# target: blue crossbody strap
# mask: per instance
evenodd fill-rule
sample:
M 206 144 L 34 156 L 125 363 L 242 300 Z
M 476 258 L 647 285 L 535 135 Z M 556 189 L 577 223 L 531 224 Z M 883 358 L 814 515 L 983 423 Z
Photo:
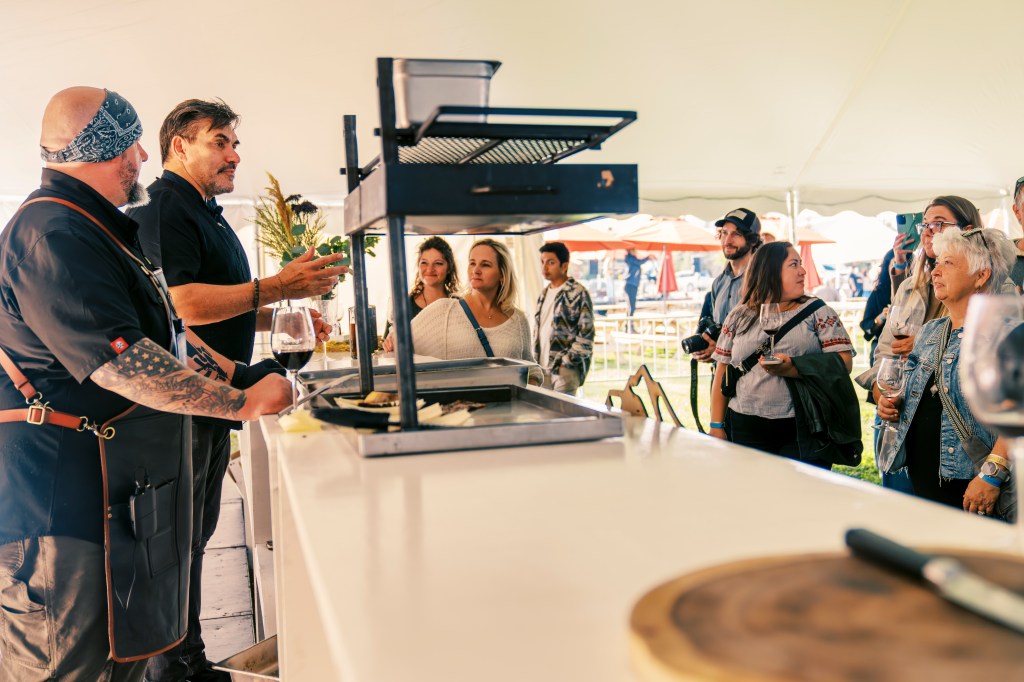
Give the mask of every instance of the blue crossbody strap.
M 460 299 L 459 302 L 464 312 L 477 334 L 487 357 L 495 357 L 486 335 L 473 314 L 465 300 Z

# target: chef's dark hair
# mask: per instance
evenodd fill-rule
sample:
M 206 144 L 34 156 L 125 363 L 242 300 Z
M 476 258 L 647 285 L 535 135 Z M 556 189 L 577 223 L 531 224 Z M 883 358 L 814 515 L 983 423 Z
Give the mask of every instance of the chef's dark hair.
M 230 126 L 234 129 L 239 124 L 240 118 L 226 103 L 219 99 L 208 101 L 196 99 L 188 99 L 175 106 L 162 123 L 159 133 L 161 162 L 165 163 L 169 155 L 173 138 L 179 136 L 191 142 L 195 141 L 203 123 L 207 122 L 206 131 Z

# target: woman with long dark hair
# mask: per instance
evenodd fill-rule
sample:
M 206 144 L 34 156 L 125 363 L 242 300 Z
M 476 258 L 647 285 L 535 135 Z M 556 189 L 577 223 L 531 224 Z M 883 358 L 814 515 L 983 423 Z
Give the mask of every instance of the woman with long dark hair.
M 788 241 L 764 244 L 756 251 L 748 269 L 741 302 L 726 317 L 713 359 L 718 363 L 713 384 L 710 435 L 778 455 L 829 468 L 831 463 L 798 428 L 797 407 L 789 381 L 802 381 L 801 366 L 816 379 L 838 382 L 835 394 L 852 397 L 854 413 L 858 410 L 848 374 L 852 365 L 852 344 L 848 333 L 834 310 L 817 299 L 804 295 L 805 272 L 798 251 Z M 776 362 L 754 355 L 768 339 L 761 313 L 763 304 L 778 304 L 778 318 L 771 331 L 778 331 L 796 317 L 800 320 L 784 334 L 777 334 L 775 349 Z M 834 354 L 835 363 L 806 363 L 803 359 L 822 354 Z M 747 361 L 749 370 L 738 374 L 736 370 Z M 844 380 L 849 393 L 842 389 Z M 856 428 L 859 440 L 859 421 Z

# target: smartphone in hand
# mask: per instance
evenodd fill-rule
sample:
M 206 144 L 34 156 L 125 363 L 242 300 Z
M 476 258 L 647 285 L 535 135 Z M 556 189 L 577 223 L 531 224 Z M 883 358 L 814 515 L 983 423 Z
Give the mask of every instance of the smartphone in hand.
M 924 217 L 923 213 L 908 213 L 904 214 L 896 214 L 897 233 L 906 235 L 901 248 L 910 251 L 916 250 L 920 240 L 919 236 L 918 227 L 923 221 Z

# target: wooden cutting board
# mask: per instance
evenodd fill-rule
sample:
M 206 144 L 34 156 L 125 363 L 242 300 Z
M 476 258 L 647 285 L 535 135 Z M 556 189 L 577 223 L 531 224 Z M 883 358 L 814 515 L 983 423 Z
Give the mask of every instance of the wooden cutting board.
M 951 604 L 925 586 L 843 553 L 766 558 L 724 565 L 683 576 L 653 589 L 639 600 L 631 614 L 631 647 L 635 666 L 645 682 L 675 682 L 697 680 L 741 682 L 863 682 L 1024 681 L 1024 637 Z M 1007 555 L 937 551 L 957 558 L 979 574 L 1024 596 L 1024 559 Z

